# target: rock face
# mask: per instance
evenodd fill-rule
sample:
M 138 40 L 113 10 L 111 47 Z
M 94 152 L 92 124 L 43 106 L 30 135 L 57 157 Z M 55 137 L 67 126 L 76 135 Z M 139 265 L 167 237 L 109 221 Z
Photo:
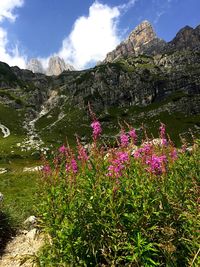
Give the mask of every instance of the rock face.
M 191 27 L 187 26 L 182 29 L 178 32 L 176 36 L 169 44 L 169 45 L 177 50 L 180 49 L 191 49 L 200 50 L 200 25 L 194 29 Z
M 45 74 L 49 76 L 55 75 L 59 75 L 64 71 L 73 71 L 74 69 L 74 67 L 69 64 L 65 63 L 64 59 L 61 58 L 57 56 L 54 56 L 49 59 L 48 68 L 46 69 L 43 68 L 42 64 L 39 60 L 34 58 L 29 61 L 26 68 L 34 73 L 41 73 Z
M 163 40 L 158 38 L 151 25 L 148 21 L 144 21 L 134 29 L 126 40 L 119 45 L 116 49 L 106 55 L 104 62 L 114 62 L 119 59 L 129 56 L 137 56 L 142 54 L 149 55 L 155 55 L 167 53 L 171 53 L 180 50 L 188 50 L 186 49 L 193 50 L 200 50 L 200 25 L 194 29 L 188 26 L 185 27 L 179 31 L 174 39 L 168 43 Z
M 28 63 L 26 68 L 34 73 L 43 73 L 45 72 L 40 61 L 38 59 L 34 58 L 32 59 L 28 62 Z
M 156 50 L 160 50 L 164 47 L 166 43 L 165 41 L 158 38 L 152 26 L 149 22 L 145 20 L 133 30 L 127 39 L 127 40 L 123 41 L 116 49 L 111 52 L 107 54 L 105 61 L 106 62 L 112 62 L 116 60 L 121 57 L 133 55 L 136 56 L 140 54 L 143 54 L 151 52 L 152 53 Z
M 54 75 L 58 75 L 62 73 L 62 72 L 66 70 L 71 71 L 75 69 L 70 65 L 65 63 L 64 59 L 59 58 L 61 57 L 55 56 L 53 58 L 52 56 L 49 60 L 48 68 L 46 72 L 46 75 L 50 76 Z

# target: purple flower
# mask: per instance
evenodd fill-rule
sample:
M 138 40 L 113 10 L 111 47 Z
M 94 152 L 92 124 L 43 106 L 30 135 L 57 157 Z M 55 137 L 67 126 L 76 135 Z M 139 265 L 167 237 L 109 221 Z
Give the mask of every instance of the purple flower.
M 45 167 L 44 165 L 42 169 L 43 173 L 47 174 L 51 173 L 51 169 L 49 165 L 45 165 Z
M 164 146 L 167 146 L 168 142 L 167 144 L 167 139 L 166 138 L 162 138 L 161 140 L 161 144 Z
M 142 152 L 146 154 L 149 154 L 151 152 L 152 146 L 150 143 L 145 144 L 142 148 Z
M 66 165 L 66 172 L 68 172 L 72 171 L 73 173 L 77 173 L 78 171 L 78 167 L 77 163 L 75 159 L 72 159 L 69 164 L 68 162 Z
M 178 158 L 178 154 L 176 149 L 175 148 L 171 151 L 170 155 L 173 161 L 177 159 Z
M 129 135 L 133 142 L 135 144 L 137 140 L 137 136 L 136 131 L 133 127 L 129 132 Z
M 118 152 L 116 154 L 118 160 L 120 160 L 118 161 L 122 163 L 128 161 L 129 159 L 128 153 L 126 152 Z
M 67 152 L 67 147 L 66 149 L 65 145 L 63 145 L 59 148 L 59 152 L 63 154 L 65 154 L 66 150 Z
M 165 138 L 166 133 L 166 129 L 165 124 L 161 123 L 161 125 L 159 129 L 160 130 L 160 134 L 161 138 Z
M 78 167 L 77 163 L 75 159 L 72 159 L 71 162 L 72 171 L 75 173 L 79 172 L 78 171 Z
M 150 167 L 147 170 L 152 173 L 157 175 L 161 175 L 165 169 L 165 164 L 166 166 L 167 159 L 165 155 L 161 156 L 158 156 L 153 154 L 153 155 L 146 160 L 146 164 Z
M 117 157 L 115 158 L 111 161 L 111 165 L 109 165 L 108 169 L 109 173 L 108 171 L 108 176 L 113 176 L 117 178 L 120 178 L 118 177 L 122 176 L 122 170 L 125 168 L 124 163 L 126 163 L 129 159 L 128 153 L 126 152 L 117 152 L 115 156 Z
M 82 161 L 87 161 L 88 160 L 88 156 L 85 148 L 81 145 L 81 146 L 78 147 L 78 159 Z
M 120 139 L 121 147 L 127 147 L 129 143 L 129 136 L 123 131 L 125 130 L 122 130 L 120 135 Z
M 91 126 L 93 130 L 93 137 L 95 141 L 100 135 L 102 131 L 101 125 L 99 121 L 96 120 L 92 122 Z
M 160 131 L 161 143 L 163 146 L 167 146 L 166 132 L 166 128 L 165 124 L 161 123 L 161 125 L 159 129 Z

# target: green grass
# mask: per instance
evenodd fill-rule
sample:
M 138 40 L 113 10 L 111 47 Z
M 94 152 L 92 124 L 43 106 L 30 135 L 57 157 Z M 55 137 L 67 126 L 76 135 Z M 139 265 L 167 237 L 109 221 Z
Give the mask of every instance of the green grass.
M 58 117 L 61 111 L 58 107 L 54 109 L 46 115 L 41 118 L 37 121 L 36 126 L 37 130 L 41 133 L 42 138 L 47 145 L 57 145 L 67 141 L 71 144 L 75 144 L 75 134 L 77 134 L 81 137 L 82 136 L 88 136 L 92 132 L 91 131 L 88 126 L 89 119 L 87 118 L 86 113 L 86 112 L 77 108 L 75 108 L 69 105 L 65 105 L 62 111 L 66 115 L 59 121 L 58 121 Z M 55 122 L 56 120 L 57 122 L 53 125 L 54 126 L 49 127 L 51 123 Z
M 0 103 L 0 122 L 10 129 L 10 130 L 12 134 L 15 133 L 19 135 L 22 134 L 24 134 L 25 131 L 22 126 L 23 126 L 24 115 L 25 111 L 22 109 L 17 110 L 13 108 L 5 106 L 4 105 Z
M 36 162 L 28 160 L 14 160 L 7 163 L 1 163 L 0 168 L 7 168 L 8 172 L 0 175 L 0 192 L 4 194 L 4 199 L 2 211 L 7 214 L 10 218 L 12 222 L 13 227 L 19 227 L 24 220 L 29 216 L 33 214 L 34 199 L 34 195 L 37 187 L 37 183 L 38 173 L 33 173 L 23 172 L 23 167 L 37 166 L 42 163 L 36 161 Z
M 39 162 L 35 162 L 28 160 L 11 160 L 10 158 L 8 162 L 0 162 L 0 168 L 5 168 L 9 171 L 4 174 L 0 174 L 0 191 L 4 196 L 3 203 L 0 203 L 0 255 L 3 254 L 6 245 L 18 231 L 19 229 L 23 229 L 27 226 L 22 223 L 29 217 L 34 214 L 34 209 L 36 204 L 35 197 L 35 193 L 38 187 L 38 174 L 34 173 L 24 173 L 22 169 L 26 166 L 35 166 L 39 165 Z

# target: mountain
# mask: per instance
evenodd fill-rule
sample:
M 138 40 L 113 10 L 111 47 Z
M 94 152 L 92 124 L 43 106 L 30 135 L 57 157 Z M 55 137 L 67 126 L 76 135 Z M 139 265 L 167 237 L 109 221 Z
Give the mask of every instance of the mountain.
M 179 49 L 183 50 L 187 49 L 192 50 L 200 50 L 200 25 L 194 29 L 191 27 L 187 26 L 180 30 L 172 41 L 167 43 L 163 39 L 158 38 L 153 28 L 149 22 L 145 20 L 132 31 L 127 39 L 117 46 L 112 52 L 108 53 L 103 63 L 110 62 L 114 62 L 120 58 L 123 58 L 129 56 L 137 56 L 142 54 L 151 56 L 178 51 Z
M 131 56 L 136 56 L 142 54 L 152 54 L 160 52 L 166 46 L 166 42 L 162 39 L 158 38 L 152 26 L 149 22 L 145 20 L 133 30 L 125 41 L 118 45 L 116 49 L 109 53 L 108 53 L 104 62 L 112 62 L 116 60 L 121 57 Z
M 59 75 L 60 74 L 64 71 L 70 71 L 74 70 L 74 67 L 69 64 L 65 63 L 64 59 L 63 59 L 58 56 L 51 56 L 48 63 L 48 68 L 45 70 L 42 65 L 42 64 L 39 60 L 34 58 L 30 60 L 27 64 L 26 68 L 34 73 L 43 73 L 49 76 L 55 75 Z
M 46 72 L 46 75 L 50 76 L 54 75 L 58 75 L 62 73 L 63 71 L 68 70 L 66 71 L 70 71 L 74 70 L 73 66 L 70 65 L 65 63 L 64 59 L 59 58 L 61 57 L 55 56 L 53 58 L 52 56 L 49 60 L 48 68 Z
M 190 132 L 199 136 L 200 129 L 200 25 L 194 29 L 186 27 L 179 31 L 173 40 L 168 43 L 158 38 L 149 22 L 145 21 L 136 28 L 125 41 L 109 54 L 101 64 L 88 70 L 78 71 L 63 71 L 59 76 L 48 76 L 27 70 L 21 70 L 17 67 L 10 67 L 4 63 L 0 63 L 0 120 L 1 128 L 10 130 L 10 136 L 6 138 L 0 138 L 0 152 L 3 157 L 11 150 L 18 155 L 23 152 L 23 156 L 34 150 L 40 150 L 44 146 L 56 145 L 63 142 L 67 137 L 69 143 L 75 143 L 74 133 L 79 134 L 83 142 L 89 142 L 88 137 L 90 133 L 90 119 L 88 115 L 88 102 L 96 113 L 106 131 L 102 139 L 107 140 L 108 136 L 115 137 L 118 132 L 118 124 L 125 121 L 139 130 L 142 124 L 146 127 L 148 133 L 156 134 L 160 121 L 165 123 L 173 141 L 178 144 L 179 134 L 189 142 L 191 136 Z M 57 59 L 54 59 L 52 65 L 57 67 Z
M 45 73 L 44 69 L 43 68 L 42 64 L 38 59 L 34 58 L 32 58 L 27 64 L 26 68 L 29 70 L 30 70 L 34 73 Z

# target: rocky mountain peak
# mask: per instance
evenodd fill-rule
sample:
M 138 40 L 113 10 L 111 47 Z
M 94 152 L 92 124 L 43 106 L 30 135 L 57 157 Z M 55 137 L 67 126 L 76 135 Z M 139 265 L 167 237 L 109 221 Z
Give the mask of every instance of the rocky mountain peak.
M 32 58 L 28 63 L 26 68 L 34 73 L 43 73 L 45 72 L 41 63 L 38 59 L 34 58 Z
M 174 39 L 169 43 L 171 45 L 177 49 L 200 49 L 200 25 L 193 29 L 192 27 L 188 26 L 186 26 L 179 31 L 176 35 Z
M 165 45 L 164 41 L 158 38 L 152 26 L 149 21 L 145 20 L 139 24 L 130 34 L 127 39 L 120 44 L 116 49 L 111 52 L 107 54 L 105 61 L 106 62 L 112 62 L 116 60 L 121 57 L 132 55 L 137 55 L 145 53 L 153 53 L 155 49 L 159 49 L 159 50 Z
M 47 70 L 47 75 L 51 76 L 52 75 L 58 75 L 64 71 L 65 69 L 66 71 L 66 66 L 64 60 L 57 56 L 54 56 L 49 59 L 49 62 Z
M 29 61 L 26 68 L 34 73 L 43 73 L 49 76 L 54 75 L 58 75 L 62 73 L 62 72 L 66 70 L 70 71 L 75 70 L 74 67 L 69 64 L 65 63 L 64 59 L 63 59 L 58 56 L 52 56 L 49 60 L 48 64 L 48 68 L 46 69 L 43 68 L 42 64 L 38 59 L 34 58 Z
M 54 75 L 58 75 L 62 73 L 62 72 L 66 70 L 70 71 L 74 70 L 73 66 L 70 65 L 65 63 L 64 59 L 59 57 L 60 56 L 52 56 L 49 60 L 48 68 L 47 69 L 46 74 L 49 76 Z
M 127 42 L 131 42 L 133 45 L 136 52 L 140 49 L 142 48 L 140 47 L 150 42 L 156 38 L 157 38 L 155 31 L 153 29 L 152 25 L 146 20 L 145 20 L 134 29 L 129 36 Z

